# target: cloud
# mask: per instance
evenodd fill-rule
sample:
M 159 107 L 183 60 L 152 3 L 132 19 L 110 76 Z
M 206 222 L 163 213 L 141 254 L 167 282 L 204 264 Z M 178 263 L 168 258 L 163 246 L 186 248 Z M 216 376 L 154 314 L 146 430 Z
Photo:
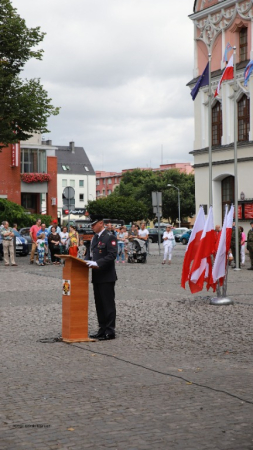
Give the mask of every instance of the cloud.
M 56 106 L 61 106 L 60 115 L 49 119 L 50 135 L 45 135 L 45 139 L 52 139 L 55 144 L 63 145 L 72 140 L 85 148 L 95 170 L 101 170 L 101 163 L 107 171 L 150 165 L 150 160 L 156 168 L 161 162 L 161 144 L 164 149 L 164 158 L 170 162 L 192 161 L 192 157 L 188 153 L 192 150 L 193 136 L 193 105 L 186 83 L 192 78 L 193 58 L 193 28 L 188 16 L 192 11 L 187 0 L 172 2 L 165 0 L 77 0 L 51 0 L 13 0 L 13 4 L 30 27 L 40 26 L 47 34 L 41 45 L 45 51 L 43 61 L 29 61 L 23 75 L 29 78 L 39 77 Z

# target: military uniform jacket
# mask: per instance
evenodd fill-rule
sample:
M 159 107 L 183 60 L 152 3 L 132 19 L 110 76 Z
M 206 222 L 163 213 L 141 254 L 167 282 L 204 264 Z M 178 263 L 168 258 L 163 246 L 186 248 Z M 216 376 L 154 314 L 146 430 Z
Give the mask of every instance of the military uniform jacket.
M 92 240 L 89 250 L 85 258 L 87 260 L 91 260 L 97 262 L 98 268 L 92 269 L 92 283 L 100 283 L 115 282 L 117 278 L 115 267 L 115 261 L 117 254 L 117 238 L 106 230 L 104 230 L 98 238 L 95 234 Z
M 253 229 L 250 229 L 247 236 L 247 249 L 251 251 L 252 253 L 253 251 Z

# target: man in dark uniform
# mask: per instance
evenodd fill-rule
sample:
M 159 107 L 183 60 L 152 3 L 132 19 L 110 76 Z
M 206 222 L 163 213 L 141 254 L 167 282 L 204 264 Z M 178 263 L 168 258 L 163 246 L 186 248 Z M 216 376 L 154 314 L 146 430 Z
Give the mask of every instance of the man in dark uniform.
M 90 336 L 92 338 L 96 338 L 100 340 L 109 340 L 115 338 L 116 306 L 115 305 L 115 282 L 117 279 L 115 268 L 115 261 L 117 254 L 117 238 L 105 229 L 103 219 L 101 216 L 92 216 L 93 221 L 91 225 L 93 230 L 95 233 L 85 259 L 89 267 L 92 268 L 92 279 L 99 329 L 97 333 Z
M 249 270 L 253 270 L 253 221 L 250 222 L 251 228 L 248 233 L 247 238 L 247 249 L 249 252 L 250 259 L 251 263 L 251 267 L 247 269 Z

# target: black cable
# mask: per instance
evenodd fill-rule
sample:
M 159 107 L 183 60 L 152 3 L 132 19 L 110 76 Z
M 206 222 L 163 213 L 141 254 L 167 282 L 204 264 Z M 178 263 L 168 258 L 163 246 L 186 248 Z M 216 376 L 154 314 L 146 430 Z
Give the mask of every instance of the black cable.
M 139 367 L 143 369 L 147 370 L 151 372 L 167 376 L 181 380 L 196 386 L 204 388 L 215 392 L 222 393 L 236 399 L 249 404 L 253 405 L 253 401 L 247 400 L 246 400 L 228 392 L 223 390 L 213 388 L 209 386 L 203 385 L 199 383 L 192 381 L 189 380 L 181 376 L 169 373 L 162 372 L 155 369 L 150 368 L 140 364 L 132 362 L 116 356 L 96 351 L 81 347 L 80 346 L 73 343 L 69 343 L 69 345 L 70 345 L 83 350 L 84 351 L 100 355 L 112 358 L 119 361 L 124 362 L 133 366 Z

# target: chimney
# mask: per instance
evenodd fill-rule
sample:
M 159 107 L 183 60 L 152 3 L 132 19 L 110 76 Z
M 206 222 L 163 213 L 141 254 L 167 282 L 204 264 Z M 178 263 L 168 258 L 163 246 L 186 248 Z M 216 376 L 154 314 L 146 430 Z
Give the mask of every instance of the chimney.
M 74 143 L 73 141 L 69 143 L 70 148 L 71 152 L 71 153 L 75 153 L 75 141 Z
M 46 143 L 46 145 L 52 146 L 52 140 L 47 140 Z

